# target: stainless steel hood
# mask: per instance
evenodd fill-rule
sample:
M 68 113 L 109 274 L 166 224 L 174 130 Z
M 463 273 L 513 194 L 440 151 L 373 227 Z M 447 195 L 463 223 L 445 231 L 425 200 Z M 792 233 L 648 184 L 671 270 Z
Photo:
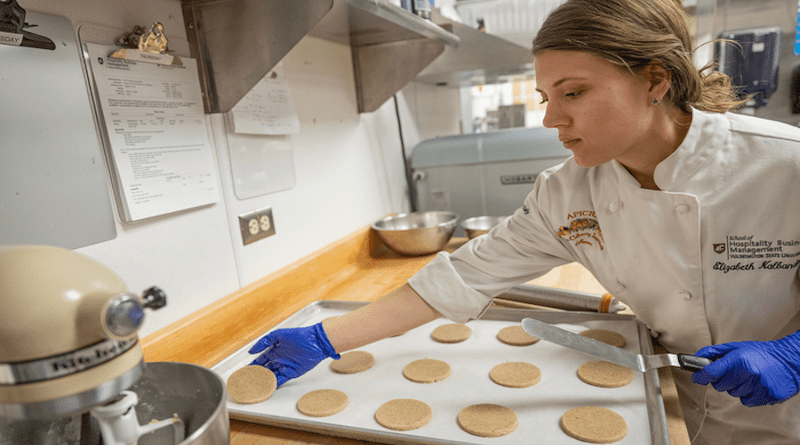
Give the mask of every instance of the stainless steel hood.
M 486 33 L 460 23 L 453 22 L 439 15 L 434 10 L 433 21 L 459 37 L 461 43 L 458 48 L 446 48 L 442 55 L 420 72 L 415 81 L 441 86 L 461 87 L 502 83 L 521 78 L 528 78 L 534 76 L 533 58 L 530 47 L 524 47 L 494 35 Z
M 359 112 L 370 112 L 375 110 L 416 77 L 418 73 L 439 56 L 448 47 L 454 48 L 459 46 L 460 38 L 428 20 L 423 19 L 384 0 L 336 0 L 332 11 L 308 34 L 341 43 L 349 43 L 351 47 Z
M 227 112 L 307 34 L 342 43 L 349 43 L 352 49 L 359 112 L 372 112 L 404 86 L 448 47 L 457 47 L 460 40 L 458 36 L 385 0 L 182 0 L 185 23 L 193 57 L 198 59 L 206 113 Z
M 333 6 L 333 0 L 182 0 L 183 14 L 192 57 L 198 59 L 198 67 L 204 99 L 206 113 L 227 112 L 279 62 Z

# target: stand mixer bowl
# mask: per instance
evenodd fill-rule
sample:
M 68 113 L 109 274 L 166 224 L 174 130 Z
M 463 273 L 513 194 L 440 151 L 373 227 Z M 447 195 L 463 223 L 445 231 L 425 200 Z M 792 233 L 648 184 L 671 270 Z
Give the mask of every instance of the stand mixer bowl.
M 128 389 L 137 394 L 139 399 L 135 409 L 140 424 L 177 417 L 182 421 L 185 427 L 185 438 L 180 445 L 207 445 L 228 444 L 230 439 L 229 420 L 226 403 L 227 394 L 224 381 L 214 372 L 206 368 L 192 364 L 175 362 L 148 362 L 142 377 Z M 164 428 L 139 437 L 138 445 L 174 445 L 174 435 L 170 428 Z
M 230 428 L 226 402 L 227 394 L 223 380 L 213 371 L 197 365 L 175 362 L 147 362 L 141 378 L 129 388 L 140 399 L 135 407 L 137 420 L 144 426 L 153 420 L 169 419 L 177 416 L 184 423 L 184 439 L 180 445 L 210 445 L 229 444 Z M 61 419 L 50 422 L 40 420 L 16 421 L 0 418 L 0 445 L 32 444 L 53 445 L 101 445 L 101 434 L 98 422 L 88 413 L 70 419 Z M 170 428 L 163 428 L 139 437 L 138 445 L 175 445 L 174 431 Z

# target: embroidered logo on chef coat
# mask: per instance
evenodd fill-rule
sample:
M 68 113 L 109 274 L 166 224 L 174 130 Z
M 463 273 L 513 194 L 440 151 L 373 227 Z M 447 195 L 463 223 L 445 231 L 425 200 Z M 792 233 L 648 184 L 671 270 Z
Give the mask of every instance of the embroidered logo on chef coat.
M 558 233 L 560 238 L 569 242 L 573 242 L 576 247 L 580 245 L 597 246 L 604 251 L 604 241 L 600 227 L 598 222 L 595 218 L 595 212 L 589 210 L 572 212 L 568 216 L 568 220 L 571 220 L 569 225 L 560 227 Z
M 713 249 L 715 253 L 721 254 L 725 252 L 726 248 L 726 244 L 724 243 L 716 243 L 714 244 L 713 245 Z

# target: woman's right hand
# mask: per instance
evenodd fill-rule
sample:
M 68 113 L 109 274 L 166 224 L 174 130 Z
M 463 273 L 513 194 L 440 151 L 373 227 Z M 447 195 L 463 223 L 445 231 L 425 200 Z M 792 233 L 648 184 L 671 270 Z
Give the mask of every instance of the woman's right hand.
M 307 327 L 278 329 L 261 338 L 248 352 L 252 354 L 261 353 L 251 364 L 261 365 L 271 370 L 277 378 L 277 386 L 279 387 L 288 380 L 299 377 L 312 369 L 323 360 L 327 358 L 339 359 L 340 355 L 336 353 L 323 328 L 321 323 Z

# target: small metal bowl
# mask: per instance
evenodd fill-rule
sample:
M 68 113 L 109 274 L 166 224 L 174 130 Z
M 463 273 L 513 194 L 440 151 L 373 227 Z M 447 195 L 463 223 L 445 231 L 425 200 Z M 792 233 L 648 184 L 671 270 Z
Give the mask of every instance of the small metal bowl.
M 452 212 L 442 211 L 427 211 L 401 214 L 386 217 L 371 224 L 372 229 L 377 233 L 379 237 L 391 250 L 402 255 L 416 256 L 434 253 L 443 249 L 454 233 L 458 220 L 458 215 Z
M 488 233 L 492 228 L 508 218 L 507 216 L 478 216 L 469 218 L 461 222 L 461 227 L 463 228 L 466 235 L 470 240 L 478 236 Z

